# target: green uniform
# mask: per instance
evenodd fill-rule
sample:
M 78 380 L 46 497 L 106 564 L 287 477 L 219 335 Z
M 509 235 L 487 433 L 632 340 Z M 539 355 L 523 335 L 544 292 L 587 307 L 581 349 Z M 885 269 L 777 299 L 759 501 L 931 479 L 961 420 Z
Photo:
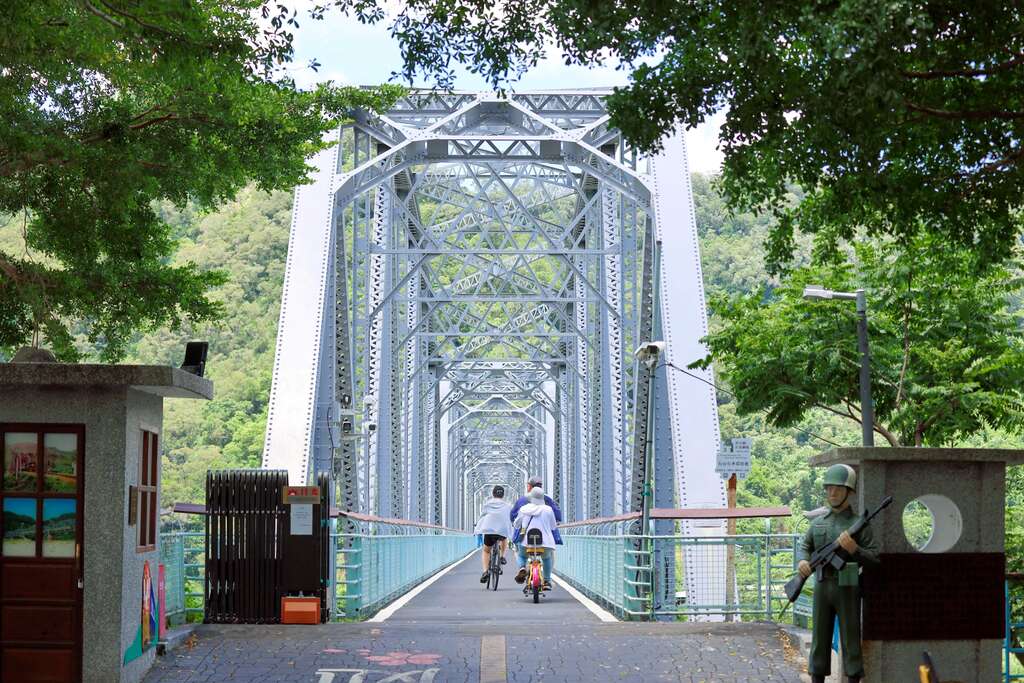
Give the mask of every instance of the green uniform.
M 863 677 L 863 665 L 861 650 L 861 618 L 858 564 L 873 565 L 878 563 L 877 547 L 869 525 L 854 537 L 859 547 L 844 569 L 838 572 L 832 567 L 825 567 L 823 579 L 815 585 L 813 603 L 813 632 L 809 673 L 818 676 L 830 676 L 831 648 L 834 619 L 838 616 L 839 630 L 845 674 L 850 677 Z M 809 560 L 812 553 L 836 540 L 842 531 L 849 529 L 859 517 L 848 507 L 840 512 L 830 511 L 812 522 L 798 549 L 796 561 Z

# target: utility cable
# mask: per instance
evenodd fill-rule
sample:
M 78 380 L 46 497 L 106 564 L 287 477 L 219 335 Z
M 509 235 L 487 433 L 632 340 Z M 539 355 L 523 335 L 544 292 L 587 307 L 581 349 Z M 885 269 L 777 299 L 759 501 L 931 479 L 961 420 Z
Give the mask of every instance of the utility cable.
M 706 379 L 688 371 L 666 360 L 661 366 L 669 367 L 710 386 L 734 398 L 738 398 L 736 394 L 729 390 L 725 389 Z M 792 429 L 836 447 L 842 447 L 841 445 L 817 434 L 808 430 L 795 426 L 789 427 Z

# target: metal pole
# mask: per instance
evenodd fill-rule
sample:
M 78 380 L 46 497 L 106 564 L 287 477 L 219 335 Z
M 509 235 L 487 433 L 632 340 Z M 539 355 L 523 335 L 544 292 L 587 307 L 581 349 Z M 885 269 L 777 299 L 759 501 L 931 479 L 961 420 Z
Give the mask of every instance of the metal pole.
M 654 412 L 654 390 L 655 372 L 654 368 L 648 368 L 648 402 L 646 436 L 647 443 L 645 463 L 642 513 L 641 526 L 641 533 L 646 536 L 650 533 L 650 510 L 652 506 L 653 490 L 652 476 L 654 471 L 653 464 L 655 449 L 653 434 Z
M 870 379 L 870 361 L 868 337 L 866 296 L 864 289 L 857 289 L 856 294 L 856 307 L 858 318 L 858 344 L 861 357 L 860 378 L 860 392 L 862 419 L 862 437 L 863 447 L 874 447 L 873 429 L 874 415 Z

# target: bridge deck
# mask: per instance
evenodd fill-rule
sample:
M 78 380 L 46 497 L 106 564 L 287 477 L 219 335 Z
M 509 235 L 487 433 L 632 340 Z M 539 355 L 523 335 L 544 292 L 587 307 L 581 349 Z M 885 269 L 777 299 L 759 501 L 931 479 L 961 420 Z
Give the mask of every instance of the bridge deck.
M 158 661 L 145 679 L 146 683 L 243 681 L 329 683 L 583 683 L 647 683 L 653 681 L 687 683 L 802 683 L 799 663 L 786 655 L 777 626 L 766 624 L 637 623 L 633 622 L 604 623 L 558 586 L 543 604 L 535 605 L 522 596 L 511 579 L 512 557 L 497 591 L 485 591 L 479 582 L 480 568 L 478 551 L 381 622 L 335 623 L 316 626 L 199 625 L 193 647 L 180 647 Z
M 513 581 L 516 570 L 515 558 L 510 551 L 507 555 L 507 562 L 497 591 L 486 590 L 479 580 L 482 570 L 479 550 L 415 596 L 385 620 L 391 623 L 436 623 L 513 624 L 529 623 L 550 625 L 567 624 L 600 623 L 599 619 L 574 598 L 563 588 L 557 586 L 536 605 L 522 593 L 522 588 Z

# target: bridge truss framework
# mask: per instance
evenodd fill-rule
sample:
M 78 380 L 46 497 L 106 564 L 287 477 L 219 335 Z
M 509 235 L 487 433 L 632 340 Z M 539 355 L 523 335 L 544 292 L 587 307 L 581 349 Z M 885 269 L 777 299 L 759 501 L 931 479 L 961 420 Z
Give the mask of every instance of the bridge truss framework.
M 659 366 L 653 380 L 632 353 L 641 341 L 666 340 L 668 360 L 681 367 L 703 355 L 706 314 L 686 152 L 681 134 L 665 139 L 663 152 L 649 158 L 637 153 L 609 123 L 602 89 L 508 94 L 413 91 L 384 115 L 355 111 L 353 122 L 338 130 L 338 144 L 312 158 L 312 183 L 296 188 L 263 466 L 288 470 L 292 482 L 314 481 L 317 472 L 333 472 L 340 508 L 469 529 L 492 485 L 501 484 L 518 496 L 528 476 L 539 473 L 569 522 L 642 509 L 644 490 L 652 492 L 654 507 L 722 507 L 726 499 L 713 463 L 719 440 L 715 395 L 711 386 Z M 674 560 L 662 558 L 663 600 L 675 599 Z M 711 589 L 707 578 L 686 576 L 691 596 Z

